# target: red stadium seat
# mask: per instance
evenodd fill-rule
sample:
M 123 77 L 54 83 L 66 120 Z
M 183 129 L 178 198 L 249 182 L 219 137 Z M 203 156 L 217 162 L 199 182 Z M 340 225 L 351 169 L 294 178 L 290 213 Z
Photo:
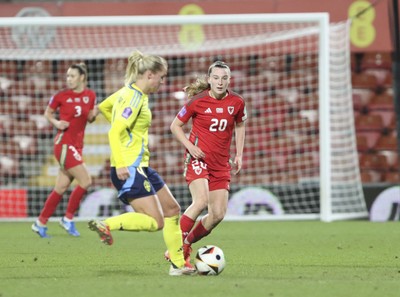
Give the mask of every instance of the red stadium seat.
M 320 136 L 311 134 L 312 135 L 301 135 L 303 136 L 299 139 L 299 143 L 298 143 L 300 151 L 305 152 L 319 152 L 319 137 Z
M 0 147 L 0 155 L 3 156 L 7 156 L 14 159 L 18 159 L 21 157 L 21 153 L 20 146 L 9 137 L 7 137 L 3 142 L 1 146 Z
M 275 137 L 270 139 L 265 143 L 263 147 L 265 152 L 268 154 L 277 155 L 286 155 L 291 154 L 296 152 L 297 147 L 297 143 L 294 137 L 290 135 L 283 135 L 281 136 Z
M 17 135 L 13 137 L 12 141 L 16 143 L 19 147 L 22 156 L 35 156 L 38 152 L 38 145 L 37 140 L 35 137 L 27 135 Z
M 356 117 L 355 124 L 355 125 L 357 132 L 362 131 L 382 131 L 384 127 L 384 123 L 382 118 L 380 114 L 375 114 L 371 115 L 367 114 L 360 114 L 360 115 Z
M 35 132 L 38 137 L 46 138 L 53 137 L 56 130 L 55 129 L 52 124 L 50 124 L 46 118 L 42 115 L 38 114 L 30 114 L 29 119 L 32 123 L 32 128 L 34 125 L 36 126 L 32 129 L 36 129 Z M 31 135 L 33 134 L 28 134 Z
M 374 170 L 361 170 L 360 174 L 362 183 L 376 183 L 381 182 L 382 178 L 382 173 Z
M 306 153 L 302 154 L 296 154 L 288 155 L 285 160 L 285 164 L 284 171 L 287 172 L 293 172 L 302 178 L 306 178 L 315 177 L 319 175 L 319 164 L 318 153 Z
M 397 121 L 396 116 L 395 114 L 392 118 L 392 119 L 387 128 L 391 131 L 395 131 L 397 129 L 396 127 L 397 123 L 396 123 Z M 399 120 L 400 122 L 400 117 Z
M 357 141 L 357 150 L 361 152 L 364 152 L 369 151 L 374 149 L 376 144 L 378 140 L 381 136 L 381 132 L 369 131 L 360 131 L 356 133 Z
M 18 106 L 8 98 L 0 103 L 0 115 L 15 116 L 18 114 Z
M 18 120 L 14 119 L 6 125 L 5 130 L 6 134 L 10 137 L 12 137 L 16 135 L 22 135 L 37 136 L 38 134 L 38 130 L 35 121 L 29 119 L 23 120 Z
M 48 60 L 27 60 L 24 65 L 23 72 L 23 81 L 19 88 L 26 91 L 23 94 L 34 96 L 32 95 L 41 96 L 48 93 L 48 82 L 54 79 L 52 61 Z M 29 89 L 26 88 L 26 85 L 29 85 Z
M 294 88 L 302 89 L 306 88 L 312 90 L 317 89 L 318 81 L 318 77 L 316 72 L 310 70 L 308 71 L 301 71 L 290 73 L 281 73 L 278 80 L 274 82 L 273 86 L 277 89 L 296 89 Z
M 214 62 L 210 57 L 200 56 L 188 56 L 185 60 L 184 70 L 186 75 L 190 75 L 191 74 L 195 76 L 198 74 L 202 75 L 206 74 L 210 65 Z
M 384 128 L 388 128 L 390 125 L 392 121 L 393 117 L 395 117 L 395 114 L 393 110 L 371 110 L 368 114 L 368 115 L 373 116 L 378 115 L 381 117 L 383 125 Z
M 360 154 L 359 156 L 359 160 L 360 168 L 363 169 L 374 170 L 381 171 L 385 171 L 388 169 L 388 165 L 387 161 L 386 156 L 377 154 L 370 154 L 366 153 L 368 154 Z
M 303 94 L 299 94 L 296 98 L 295 103 L 294 101 L 293 105 L 297 110 L 318 110 L 319 106 L 319 98 L 318 94 L 313 92 L 314 93 Z
M 11 79 L 4 76 L 0 73 L 0 96 L 3 95 L 7 94 L 9 93 L 11 89 L 13 84 L 15 83 L 14 80 Z
M 270 179 L 270 183 L 273 184 L 296 184 L 301 180 L 299 179 L 304 178 L 304 176 L 301 176 L 299 173 L 295 172 L 281 172 L 283 173 L 278 173 L 271 176 Z
M 292 71 L 297 70 L 302 70 L 306 69 L 316 71 L 318 68 L 318 58 L 317 54 L 311 52 L 309 53 L 306 52 L 297 54 L 289 56 L 291 57 L 290 62 L 289 64 Z
M 6 77 L 9 79 L 14 80 L 18 77 L 17 76 L 18 71 L 17 62 L 13 60 L 2 60 L 1 63 L 0 72 L 0 76 Z
M 44 99 L 33 99 L 31 102 L 29 113 L 32 114 L 44 115 L 45 110 L 48 105 L 50 98 L 51 97 Z
M 11 178 L 16 178 L 20 176 L 20 164 L 18 159 L 8 156 L 1 156 L 0 154 L 0 177 Z
M 368 103 L 368 108 L 370 111 L 375 110 L 388 110 L 393 111 L 394 109 L 394 100 L 393 95 L 386 92 L 384 93 L 375 95 Z
M 256 175 L 263 173 L 274 174 L 278 173 L 285 169 L 285 157 L 282 155 L 270 155 L 267 157 L 259 157 L 254 159 L 255 166 L 253 166 L 259 170 L 256 170 Z
M 378 87 L 378 82 L 375 76 L 373 75 L 362 72 L 360 73 L 353 73 L 352 76 L 352 87 L 355 88 L 361 88 L 374 90 Z
M 385 87 L 389 85 L 390 84 L 391 86 L 392 78 L 391 70 L 385 69 L 367 69 L 363 71 L 364 73 L 374 75 L 377 81 L 377 85 L 380 87 Z
M 384 150 L 397 151 L 397 138 L 393 132 L 392 134 L 386 135 L 382 135 L 377 141 L 376 145 L 374 146 L 376 150 Z
M 375 93 L 375 92 L 369 89 L 357 88 L 353 88 L 352 90 L 353 108 L 356 110 L 361 110 L 365 107 L 367 107 L 373 97 Z
M 15 106 L 17 109 L 17 113 L 19 117 L 26 117 L 30 112 L 31 114 L 32 99 L 33 98 L 27 95 L 15 95 L 10 97 L 10 99 L 14 107 Z
M 318 128 L 318 122 L 316 121 L 310 121 L 310 120 L 306 115 L 302 116 L 302 114 L 295 114 L 293 115 L 287 115 L 282 125 L 283 129 L 290 131 L 295 131 L 304 135 L 308 135 L 317 134 Z
M 389 171 L 385 173 L 384 172 L 383 181 L 385 182 L 395 184 L 395 185 L 399 185 L 400 183 L 400 173 L 397 169 L 397 171 Z
M 363 57 L 362 56 L 361 67 L 363 69 L 388 69 L 390 70 L 392 66 L 392 60 L 391 53 L 389 52 L 368 52 L 370 53 L 365 53 Z
M 382 87 L 386 88 L 390 88 L 393 87 L 393 76 L 392 72 L 388 72 L 390 73 L 387 73 L 386 77 L 382 84 Z
M 356 135 L 357 151 L 360 152 L 366 152 L 370 150 L 370 146 L 368 144 L 367 137 L 364 135 Z
M 124 82 L 124 72 L 118 73 L 109 72 L 105 72 L 104 79 L 104 85 L 106 97 L 110 95 L 122 87 Z
M 286 55 L 268 55 L 261 57 L 258 61 L 259 73 L 261 73 L 264 71 L 282 72 L 286 70 L 287 64 L 287 59 Z
M 394 170 L 400 170 L 400 159 L 397 151 L 384 150 L 382 151 L 378 151 L 377 153 L 385 156 L 386 158 L 389 169 Z

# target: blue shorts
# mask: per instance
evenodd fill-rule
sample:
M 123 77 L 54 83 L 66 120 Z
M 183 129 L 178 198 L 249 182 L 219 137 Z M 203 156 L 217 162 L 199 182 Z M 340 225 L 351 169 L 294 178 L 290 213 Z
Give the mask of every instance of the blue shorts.
M 117 176 L 115 167 L 111 167 L 111 179 L 113 184 L 118 191 L 118 198 L 125 204 L 129 205 L 129 201 L 133 199 L 138 198 L 154 195 L 165 185 L 165 183 L 159 174 L 155 170 L 150 167 L 132 167 L 128 167 L 130 173 L 130 177 L 126 181 L 119 180 Z

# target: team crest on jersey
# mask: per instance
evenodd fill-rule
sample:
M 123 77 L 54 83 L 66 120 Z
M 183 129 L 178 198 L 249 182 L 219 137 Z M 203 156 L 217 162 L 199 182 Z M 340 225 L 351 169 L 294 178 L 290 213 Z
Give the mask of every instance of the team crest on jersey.
M 234 111 L 234 107 L 232 106 L 228 106 L 228 113 L 232 115 Z
M 83 102 L 86 104 L 89 103 L 89 97 L 88 96 L 84 96 L 83 98 Z
M 127 119 L 129 118 L 132 113 L 132 109 L 130 107 L 126 107 L 122 113 L 122 117 L 123 117 Z
M 145 180 L 143 184 L 144 187 L 147 192 L 150 192 L 151 191 L 151 187 L 149 181 L 147 180 Z

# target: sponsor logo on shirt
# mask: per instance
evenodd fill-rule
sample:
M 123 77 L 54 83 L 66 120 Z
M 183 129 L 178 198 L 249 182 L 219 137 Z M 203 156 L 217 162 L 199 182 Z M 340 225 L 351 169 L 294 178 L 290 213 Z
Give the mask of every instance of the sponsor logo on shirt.
M 216 108 L 216 112 L 219 113 L 223 113 L 223 108 Z
M 186 113 L 187 112 L 186 107 L 183 107 L 180 111 L 178 115 L 180 116 L 178 117 L 183 117 Z
M 132 109 L 130 107 L 126 107 L 122 113 L 122 117 L 123 117 L 127 119 L 129 118 L 132 113 Z
M 82 99 L 78 97 L 74 99 L 75 101 L 75 102 L 79 103 L 81 100 Z
M 212 113 L 211 109 L 209 108 L 208 107 L 205 111 L 205 113 Z

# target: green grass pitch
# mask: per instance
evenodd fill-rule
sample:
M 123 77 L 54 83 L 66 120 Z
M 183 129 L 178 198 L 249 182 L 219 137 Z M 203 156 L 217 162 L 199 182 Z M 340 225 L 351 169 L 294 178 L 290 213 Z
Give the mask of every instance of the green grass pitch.
M 353 221 L 326 223 L 314 221 L 300 221 L 268 222 L 223 222 L 206 238 L 194 245 L 194 250 L 205 244 L 215 244 L 223 249 L 227 262 L 225 270 L 218 276 L 192 276 L 172 277 L 168 275 L 169 264 L 162 258 L 165 250 L 161 232 L 147 233 L 114 232 L 114 246 L 104 246 L 95 233 L 88 230 L 84 221 L 76 224 L 82 236 L 78 238 L 69 237 L 55 222 L 49 223 L 49 233 L 52 239 L 42 239 L 30 230 L 30 222 L 0 222 L 0 297 L 40 297 L 69 296 L 73 297 L 142 296 L 168 296 L 279 297 L 364 297 L 368 296 L 391 297 L 400 297 L 400 232 L 398 223 L 372 223 L 365 221 Z

